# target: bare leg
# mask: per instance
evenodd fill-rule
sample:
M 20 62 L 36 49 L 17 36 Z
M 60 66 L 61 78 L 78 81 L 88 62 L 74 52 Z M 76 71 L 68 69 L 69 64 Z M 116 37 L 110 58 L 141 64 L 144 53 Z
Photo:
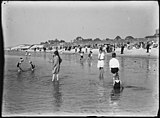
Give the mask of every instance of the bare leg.
M 102 67 L 101 72 L 101 79 L 103 79 L 104 69 Z
M 55 74 L 53 74 L 52 78 L 52 82 L 53 80 L 54 82 Z
M 58 75 L 57 73 L 57 80 L 59 80 Z
M 119 76 L 118 71 L 115 75 L 115 79 L 118 80 L 119 80 Z
M 99 79 L 101 79 L 101 66 L 99 69 Z
M 19 72 L 23 71 L 20 66 L 18 69 L 18 73 Z
M 113 86 L 115 82 L 115 74 L 113 74 Z

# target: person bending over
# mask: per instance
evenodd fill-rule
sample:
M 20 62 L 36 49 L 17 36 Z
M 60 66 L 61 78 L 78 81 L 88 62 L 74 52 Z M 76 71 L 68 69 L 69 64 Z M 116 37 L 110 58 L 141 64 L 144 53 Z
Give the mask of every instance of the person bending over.
M 113 75 L 113 84 L 114 88 L 120 88 L 122 83 L 120 79 L 119 78 L 118 72 L 120 67 L 119 64 L 120 66 L 118 59 L 116 59 L 116 53 L 114 53 L 116 52 L 112 53 L 112 57 L 110 61 L 109 62 L 109 66 L 110 70 Z
M 31 66 L 31 67 L 32 72 L 35 68 L 35 65 L 31 62 L 33 61 L 29 61 L 29 62 Z

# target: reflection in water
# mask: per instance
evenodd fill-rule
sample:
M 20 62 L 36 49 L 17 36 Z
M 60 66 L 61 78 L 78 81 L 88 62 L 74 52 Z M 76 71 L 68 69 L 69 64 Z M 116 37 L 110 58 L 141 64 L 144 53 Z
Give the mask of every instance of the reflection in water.
M 46 61 L 46 52 L 44 52 L 44 58 Z
M 29 78 L 35 78 L 35 75 L 34 71 L 35 70 L 31 71 L 31 77 Z
M 147 73 L 145 74 L 148 74 L 150 68 L 149 63 L 149 59 L 146 59 L 146 71 Z
M 99 74 L 99 78 L 100 80 L 104 79 L 104 70 L 105 69 L 101 70 Z
M 104 79 L 102 78 L 98 80 L 101 80 L 99 81 L 98 92 L 98 97 L 100 102 L 108 101 L 107 100 L 106 95 L 107 97 L 106 92 L 106 91 L 104 83 Z
M 70 56 L 73 56 L 69 54 L 68 57 L 69 62 L 73 61 L 72 60 L 72 57 Z
M 62 95 L 60 91 L 60 86 L 59 81 L 55 81 L 53 84 L 54 90 L 53 91 L 54 103 L 53 103 L 56 108 L 56 112 L 57 111 L 61 110 L 59 108 L 61 107 L 62 101 Z
M 104 79 L 104 68 L 102 69 L 100 69 L 99 72 L 99 79 Z
M 92 65 L 92 60 L 90 59 L 88 59 L 87 63 L 88 61 L 88 67 L 90 68 Z
M 124 67 L 124 57 L 122 55 L 121 60 L 121 68 L 123 71 Z
M 82 68 L 84 68 L 84 60 L 80 60 L 80 65 L 81 63 Z
M 87 60 L 88 66 L 88 71 L 91 72 L 92 62 L 92 60 L 90 59 Z
M 149 59 L 146 59 L 146 75 L 145 73 L 146 77 L 146 80 L 148 80 L 149 70 L 150 70 L 149 63 Z
M 121 63 L 120 68 L 120 72 L 121 70 L 120 74 L 120 78 L 119 78 L 122 82 L 122 77 L 123 79 L 125 74 L 124 70 L 125 66 L 124 67 L 125 59 L 122 55 L 121 60 L 120 65 Z
M 122 93 L 124 88 L 123 87 L 120 89 L 112 89 L 111 93 L 110 94 L 110 105 L 112 106 L 113 105 L 118 106 L 121 96 Z
M 22 81 L 23 77 L 22 79 L 23 76 L 22 73 L 24 72 L 17 72 L 17 79 L 18 81 Z

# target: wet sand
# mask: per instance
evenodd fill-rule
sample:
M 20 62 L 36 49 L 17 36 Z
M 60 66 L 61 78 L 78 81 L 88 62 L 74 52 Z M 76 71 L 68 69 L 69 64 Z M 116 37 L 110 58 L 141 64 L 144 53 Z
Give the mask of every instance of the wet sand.
M 99 78 L 99 72 L 97 68 L 97 55 L 93 55 L 93 60 L 88 61 L 86 58 L 82 61 L 79 60 L 80 56 L 77 54 L 62 54 L 61 56 L 63 60 L 59 76 L 60 80 L 53 82 L 51 80 L 52 77 L 51 72 L 51 63 L 48 62 L 51 57 L 50 53 L 31 53 L 31 57 L 26 58 L 25 56 L 22 56 L 24 52 L 10 52 L 5 54 L 5 61 L 4 82 L 2 112 L 2 116 L 56 116 L 71 115 L 75 116 L 79 115 L 86 116 L 150 116 L 156 116 L 158 112 L 159 100 L 159 93 L 158 89 L 159 85 L 159 68 L 158 59 L 154 58 L 144 58 L 116 57 L 119 59 L 121 67 L 119 73 L 121 81 L 122 80 L 124 88 L 121 93 L 117 93 L 113 90 L 112 83 L 112 76 L 109 70 L 108 66 L 108 62 L 111 57 L 110 55 L 106 55 L 104 74 L 104 78 Z M 25 60 L 21 67 L 25 70 L 25 72 L 17 73 L 16 63 L 21 55 Z M 33 72 L 30 71 L 30 66 L 28 62 L 31 59 L 36 66 L 36 70 Z M 84 56 L 87 58 L 87 55 Z

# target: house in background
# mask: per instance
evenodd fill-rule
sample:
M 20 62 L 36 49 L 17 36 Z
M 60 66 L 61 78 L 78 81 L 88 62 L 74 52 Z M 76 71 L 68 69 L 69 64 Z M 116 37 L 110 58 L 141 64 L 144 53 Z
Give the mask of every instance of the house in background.
M 19 50 L 24 51 L 22 50 L 27 50 L 32 46 L 28 44 L 20 44 L 22 45 L 15 46 L 10 48 L 10 50 Z
M 30 48 L 30 50 L 41 51 L 44 49 L 44 45 L 42 44 L 33 44 Z

